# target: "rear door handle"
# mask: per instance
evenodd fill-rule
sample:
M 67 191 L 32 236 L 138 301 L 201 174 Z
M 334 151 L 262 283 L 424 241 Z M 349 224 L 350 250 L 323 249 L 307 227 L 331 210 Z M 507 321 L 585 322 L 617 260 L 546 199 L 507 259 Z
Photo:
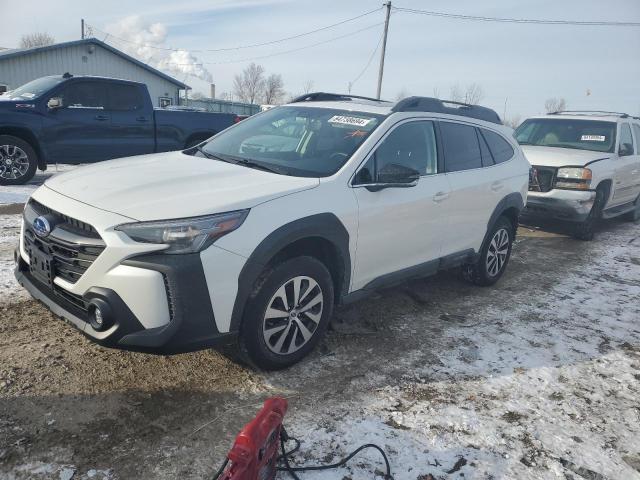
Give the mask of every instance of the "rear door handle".
M 437 192 L 433 197 L 433 201 L 437 203 L 438 203 L 448 198 L 449 197 L 449 193 L 448 192 L 440 191 L 441 192 Z
M 136 120 L 139 122 L 147 122 L 148 120 L 148 118 L 143 116 L 139 116 L 141 117 L 137 117 Z
M 497 182 L 493 182 L 490 187 L 492 191 L 496 192 L 502 189 L 503 187 L 503 183 L 499 181 L 495 181 Z
M 109 116 L 105 115 L 96 115 L 95 118 L 96 120 L 101 121 L 105 121 L 109 120 Z

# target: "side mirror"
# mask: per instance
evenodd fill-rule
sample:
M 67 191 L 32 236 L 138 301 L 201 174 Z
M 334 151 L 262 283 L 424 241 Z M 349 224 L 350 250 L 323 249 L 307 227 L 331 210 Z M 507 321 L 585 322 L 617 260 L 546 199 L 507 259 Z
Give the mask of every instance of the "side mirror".
M 379 170 L 377 176 L 377 181 L 367 186 L 370 191 L 378 191 L 387 188 L 406 188 L 416 186 L 420 177 L 420 173 L 415 169 L 398 164 L 392 164 L 394 163 L 386 165 Z
M 58 97 L 53 97 L 49 99 L 47 103 L 47 107 L 52 110 L 55 109 L 62 108 L 63 106 L 62 98 Z
M 626 143 L 624 143 L 620 145 L 618 154 L 620 155 L 618 156 L 628 156 L 633 154 L 633 148 L 632 144 Z

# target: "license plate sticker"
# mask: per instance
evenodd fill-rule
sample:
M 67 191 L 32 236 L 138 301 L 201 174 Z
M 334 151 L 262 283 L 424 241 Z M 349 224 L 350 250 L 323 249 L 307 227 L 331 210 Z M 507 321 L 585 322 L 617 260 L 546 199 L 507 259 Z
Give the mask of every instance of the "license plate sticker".
M 364 127 L 370 123 L 372 119 L 370 118 L 363 118 L 351 116 L 336 115 L 331 118 L 327 121 L 330 123 L 342 125 L 347 125 L 357 127 Z
M 603 135 L 582 135 L 581 137 L 581 141 L 589 141 L 604 142 L 607 138 Z

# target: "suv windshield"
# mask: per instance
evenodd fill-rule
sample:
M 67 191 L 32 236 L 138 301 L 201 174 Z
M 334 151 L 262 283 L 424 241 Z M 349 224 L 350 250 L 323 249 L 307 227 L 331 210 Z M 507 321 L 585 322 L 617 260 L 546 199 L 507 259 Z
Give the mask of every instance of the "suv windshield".
M 338 171 L 376 127 L 384 120 L 385 116 L 364 112 L 312 107 L 283 106 L 272 109 L 243 121 L 236 126 L 220 134 L 201 147 L 201 154 L 247 165 L 259 165 L 284 174 L 307 177 L 326 177 Z
M 612 122 L 575 119 L 545 119 L 528 119 L 519 126 L 514 134 L 517 141 L 522 145 L 529 145 L 577 149 L 604 152 L 614 152 L 616 123 Z
M 40 96 L 58 84 L 66 80 L 60 76 L 54 77 L 45 77 L 34 80 L 22 86 L 8 92 L 1 96 L 0 97 L 1 100 L 31 100 Z

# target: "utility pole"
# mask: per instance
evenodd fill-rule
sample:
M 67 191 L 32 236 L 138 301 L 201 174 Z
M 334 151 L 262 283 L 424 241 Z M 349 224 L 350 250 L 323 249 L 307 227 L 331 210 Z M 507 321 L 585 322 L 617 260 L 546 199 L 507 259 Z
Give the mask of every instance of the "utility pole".
M 84 39 L 85 37 L 85 23 L 84 19 L 81 19 L 81 39 Z
M 390 0 L 383 4 L 386 8 L 386 15 L 384 28 L 383 39 L 380 61 L 379 70 L 377 90 L 377 99 L 380 99 L 381 94 L 382 82 L 386 49 L 389 21 L 391 9 L 391 0 Z

